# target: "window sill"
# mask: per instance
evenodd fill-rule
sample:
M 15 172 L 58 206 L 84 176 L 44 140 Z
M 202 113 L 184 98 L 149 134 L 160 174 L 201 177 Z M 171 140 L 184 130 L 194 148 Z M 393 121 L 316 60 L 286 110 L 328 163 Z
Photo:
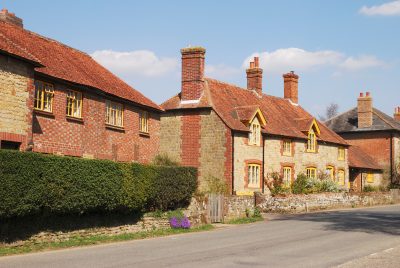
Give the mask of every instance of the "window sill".
M 74 117 L 70 116 L 66 116 L 66 119 L 69 121 L 71 121 L 79 123 L 84 123 L 84 122 L 83 118 Z
M 55 118 L 55 115 L 51 112 L 41 110 L 35 109 L 34 110 L 35 114 L 36 114 L 52 118 Z
M 108 124 L 106 124 L 106 128 L 112 130 L 120 131 L 121 132 L 125 132 L 125 131 L 124 127 L 117 126 Z
M 290 157 L 294 156 L 291 154 L 282 154 L 282 156 Z
M 146 137 L 150 137 L 150 133 L 149 132 L 145 132 L 139 131 L 139 135 L 142 136 Z

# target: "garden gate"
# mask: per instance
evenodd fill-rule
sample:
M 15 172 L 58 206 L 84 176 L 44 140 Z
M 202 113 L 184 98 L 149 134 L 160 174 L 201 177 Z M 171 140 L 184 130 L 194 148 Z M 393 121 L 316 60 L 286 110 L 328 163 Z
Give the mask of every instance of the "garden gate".
M 223 222 L 224 206 L 224 195 L 220 194 L 209 194 L 208 203 L 208 212 L 211 223 Z

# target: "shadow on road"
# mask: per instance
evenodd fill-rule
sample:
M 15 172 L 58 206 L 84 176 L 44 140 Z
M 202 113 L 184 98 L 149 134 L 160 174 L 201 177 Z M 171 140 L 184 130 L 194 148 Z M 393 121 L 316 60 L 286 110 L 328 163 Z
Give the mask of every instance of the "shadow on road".
M 325 212 L 321 212 L 308 214 L 287 216 L 279 219 L 282 220 L 309 221 L 326 223 L 325 228 L 329 230 L 346 231 L 356 231 L 368 233 L 382 233 L 392 235 L 400 235 L 400 207 L 396 207 L 396 209 L 378 211 L 376 210 L 359 210 L 347 211 Z

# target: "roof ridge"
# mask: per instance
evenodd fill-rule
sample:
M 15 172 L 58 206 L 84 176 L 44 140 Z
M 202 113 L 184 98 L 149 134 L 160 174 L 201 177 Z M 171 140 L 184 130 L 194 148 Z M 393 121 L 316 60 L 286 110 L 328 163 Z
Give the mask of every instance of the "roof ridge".
M 37 33 L 24 28 L 16 27 L 18 26 L 11 25 L 8 23 L 4 22 L 0 22 L 1 23 L 5 24 L 23 31 L 27 32 L 27 33 L 43 39 L 48 41 L 53 42 L 65 47 L 83 54 L 87 56 L 92 57 L 87 53 L 78 49 L 72 47 L 63 43 L 52 38 L 47 37 Z
M 323 121 L 323 123 L 327 123 L 327 122 L 332 120 L 349 112 L 355 109 L 356 108 L 358 107 L 354 107 L 350 109 L 337 115 L 336 115 L 325 121 Z
M 390 122 L 380 115 L 383 114 L 385 114 L 379 110 L 378 109 L 373 107 L 373 113 L 377 116 L 383 121 L 393 128 L 393 129 L 397 129 L 399 128 L 395 126 Z M 379 113 L 376 112 L 378 111 Z M 382 114 L 379 114 L 380 113 Z

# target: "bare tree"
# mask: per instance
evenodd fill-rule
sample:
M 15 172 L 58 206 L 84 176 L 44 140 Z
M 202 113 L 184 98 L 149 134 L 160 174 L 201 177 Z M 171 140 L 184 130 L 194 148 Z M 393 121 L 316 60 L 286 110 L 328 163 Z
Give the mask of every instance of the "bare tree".
M 325 115 L 319 115 L 319 119 L 322 121 L 326 121 L 330 119 L 338 114 L 339 106 L 337 103 L 332 103 L 327 106 L 325 111 Z

